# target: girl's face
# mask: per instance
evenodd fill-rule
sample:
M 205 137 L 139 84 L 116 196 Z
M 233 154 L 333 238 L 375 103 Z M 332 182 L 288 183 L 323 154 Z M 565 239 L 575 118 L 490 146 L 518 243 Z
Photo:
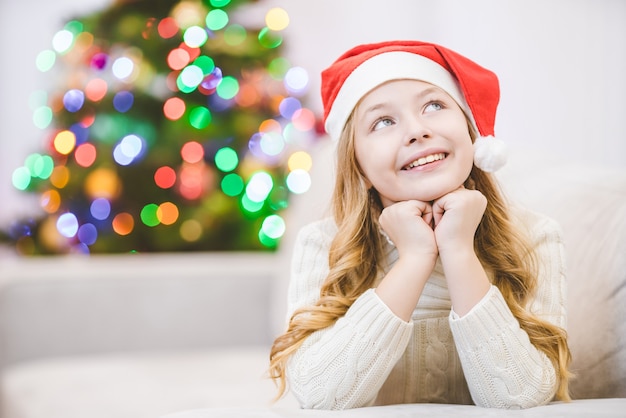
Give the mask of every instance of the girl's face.
M 414 80 L 394 80 L 379 86 L 367 94 L 357 107 L 354 115 L 355 129 L 355 149 L 356 157 L 369 185 L 377 190 L 385 207 L 397 202 L 411 200 L 430 202 L 460 187 L 468 177 L 473 165 L 473 147 L 466 119 L 462 110 L 446 92 L 428 83 Z

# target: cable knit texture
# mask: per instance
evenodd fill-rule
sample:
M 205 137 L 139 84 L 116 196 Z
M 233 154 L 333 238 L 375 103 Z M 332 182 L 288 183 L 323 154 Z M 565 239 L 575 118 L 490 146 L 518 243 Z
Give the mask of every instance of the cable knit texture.
M 303 408 L 338 409 L 401 403 L 440 403 L 475 404 L 483 407 L 524 408 L 549 403 L 556 392 L 557 379 L 553 366 L 547 357 L 534 347 L 511 313 L 499 290 L 493 285 L 485 297 L 465 316 L 459 317 L 453 312 L 442 266 L 438 262 L 424 289 L 410 322 L 406 322 L 397 317 L 371 289 L 362 294 L 336 323 L 309 336 L 288 362 L 287 377 L 290 389 Z M 520 223 L 525 226 L 540 260 L 537 294 L 530 308 L 535 314 L 560 326 L 565 327 L 565 283 L 563 249 L 559 225 L 547 218 L 527 211 L 515 211 Z M 300 231 L 294 250 L 291 280 L 288 295 L 288 316 L 300 307 L 313 304 L 319 297 L 319 290 L 328 272 L 328 251 L 336 227 L 331 219 L 309 224 Z M 388 244 L 388 263 L 391 267 L 399 258 L 396 249 Z

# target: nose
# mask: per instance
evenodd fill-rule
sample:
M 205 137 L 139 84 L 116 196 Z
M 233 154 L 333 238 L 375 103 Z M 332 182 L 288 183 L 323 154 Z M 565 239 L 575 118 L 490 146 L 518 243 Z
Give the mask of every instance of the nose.
M 421 142 L 432 138 L 432 132 L 428 126 L 424 122 L 418 118 L 411 118 L 411 119 L 407 126 L 406 138 L 405 142 L 409 145 L 417 142 Z

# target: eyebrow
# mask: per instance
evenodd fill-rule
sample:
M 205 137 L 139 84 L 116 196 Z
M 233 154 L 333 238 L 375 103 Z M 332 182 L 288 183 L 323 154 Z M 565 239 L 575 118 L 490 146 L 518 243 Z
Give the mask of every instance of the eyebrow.
M 369 107 L 362 112 L 362 116 L 364 117 L 370 113 L 378 110 L 383 109 L 388 105 L 388 101 L 377 103 Z M 416 99 L 420 99 L 430 94 L 439 92 L 442 90 L 434 85 L 423 90 L 416 95 L 415 96 Z

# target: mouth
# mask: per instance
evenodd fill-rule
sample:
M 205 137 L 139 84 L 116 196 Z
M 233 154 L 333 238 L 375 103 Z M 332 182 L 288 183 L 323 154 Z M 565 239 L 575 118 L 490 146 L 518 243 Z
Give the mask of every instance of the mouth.
M 447 157 L 447 153 L 434 153 L 418 159 L 401 168 L 404 170 L 410 170 L 419 167 L 427 165 L 437 161 L 443 160 Z

